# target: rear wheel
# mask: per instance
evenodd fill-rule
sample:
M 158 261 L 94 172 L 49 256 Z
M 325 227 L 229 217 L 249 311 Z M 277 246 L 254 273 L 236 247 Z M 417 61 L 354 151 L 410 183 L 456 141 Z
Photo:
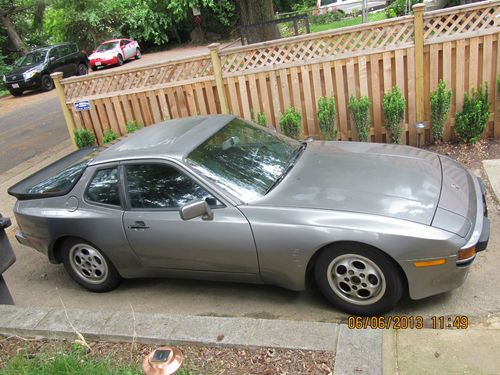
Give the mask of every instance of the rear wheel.
M 136 51 L 135 59 L 140 59 L 142 56 L 141 52 L 139 48 L 137 48 Z
M 340 244 L 325 250 L 320 254 L 315 264 L 314 272 L 316 281 L 321 292 L 331 303 L 342 310 L 355 315 L 376 315 L 385 313 L 395 307 L 402 297 L 404 289 L 404 284 L 401 273 L 394 261 L 377 249 L 364 245 L 352 243 Z
M 117 65 L 122 66 L 124 62 L 123 59 L 122 55 L 120 54 L 119 53 L 117 57 L 118 63 L 119 64 Z
M 79 64 L 77 70 L 77 74 L 78 76 L 87 75 L 88 73 L 88 69 L 86 65 L 84 64 Z
M 53 89 L 54 85 L 52 78 L 47 74 L 43 74 L 41 78 L 41 89 L 44 91 L 49 91 Z
M 86 241 L 78 239 L 69 239 L 64 242 L 62 250 L 64 267 L 73 280 L 88 290 L 95 292 L 105 292 L 113 290 L 121 283 L 122 279 L 114 266 L 104 253 Z

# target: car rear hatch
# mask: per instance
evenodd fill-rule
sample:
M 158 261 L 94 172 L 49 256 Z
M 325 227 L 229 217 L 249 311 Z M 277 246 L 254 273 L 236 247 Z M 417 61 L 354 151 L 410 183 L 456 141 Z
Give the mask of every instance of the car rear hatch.
M 83 173 L 86 167 L 92 159 L 98 149 L 93 147 L 89 147 L 74 152 L 60 159 L 19 182 L 8 189 L 8 194 L 13 196 L 20 200 L 44 198 L 65 195 L 72 189 Z

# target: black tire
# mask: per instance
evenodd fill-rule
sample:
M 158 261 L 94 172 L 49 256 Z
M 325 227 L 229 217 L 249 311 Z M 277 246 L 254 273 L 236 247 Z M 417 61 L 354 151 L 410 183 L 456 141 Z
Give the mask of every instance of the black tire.
M 142 55 L 140 49 L 138 48 L 137 47 L 136 52 L 135 59 L 141 59 Z
M 123 280 L 112 263 L 106 255 L 95 246 L 86 241 L 76 238 L 72 238 L 64 241 L 62 245 L 62 258 L 65 269 L 73 280 L 83 287 L 90 291 L 99 293 L 111 291 L 120 285 Z M 93 268 L 93 274 L 87 270 Z M 80 261 L 76 261 L 79 257 Z M 98 268 L 94 267 L 96 264 Z
M 123 58 L 121 54 L 118 54 L 117 58 L 118 62 L 118 66 L 122 66 L 124 62 Z
M 54 88 L 54 84 L 52 78 L 47 74 L 43 74 L 41 78 L 41 87 L 42 91 L 50 91 Z
M 19 90 L 9 90 L 10 94 L 16 97 L 22 96 L 23 95 L 23 91 Z
M 314 268 L 315 279 L 319 289 L 329 302 L 345 312 L 355 315 L 380 315 L 394 308 L 402 298 L 405 287 L 404 278 L 396 263 L 388 256 L 382 252 L 370 246 L 354 243 L 343 243 L 327 248 L 318 256 Z M 345 268 L 344 274 L 343 264 L 351 264 Z M 368 301 L 372 299 L 372 304 Z
M 85 64 L 81 63 L 80 63 L 77 68 L 77 75 L 80 76 L 87 75 L 88 73 L 88 68 Z

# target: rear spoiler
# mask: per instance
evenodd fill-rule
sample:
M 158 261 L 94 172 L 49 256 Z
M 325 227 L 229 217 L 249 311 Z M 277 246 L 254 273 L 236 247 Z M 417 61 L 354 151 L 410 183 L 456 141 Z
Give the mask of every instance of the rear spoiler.
M 30 193 L 29 190 L 34 186 L 42 182 L 55 175 L 74 164 L 85 159 L 98 150 L 96 147 L 87 147 L 73 152 L 49 165 L 12 186 L 8 190 L 8 194 L 15 197 L 19 200 L 36 199 L 58 196 L 65 195 L 72 189 L 83 173 L 85 169 L 84 167 L 71 186 L 67 191 L 39 193 Z

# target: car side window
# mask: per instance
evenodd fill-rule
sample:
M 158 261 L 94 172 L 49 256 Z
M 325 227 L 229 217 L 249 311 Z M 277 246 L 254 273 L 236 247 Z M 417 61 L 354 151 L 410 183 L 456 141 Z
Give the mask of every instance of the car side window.
M 123 40 L 121 40 L 120 45 L 121 46 L 123 47 L 124 46 L 127 44 L 127 41 Z
M 126 166 L 126 182 L 129 201 L 132 208 L 159 209 L 174 209 L 194 200 L 206 200 L 210 205 L 214 206 L 218 204 L 216 199 L 207 191 L 189 177 L 172 166 L 156 163 L 149 164 L 135 164 Z
M 49 55 L 50 58 L 54 58 L 57 59 L 61 57 L 60 52 L 60 51 L 59 47 L 54 47 L 56 48 L 51 49 Z
M 120 206 L 119 186 L 117 166 L 112 168 L 102 169 L 96 172 L 87 188 L 86 197 L 88 201 L 97 203 Z

